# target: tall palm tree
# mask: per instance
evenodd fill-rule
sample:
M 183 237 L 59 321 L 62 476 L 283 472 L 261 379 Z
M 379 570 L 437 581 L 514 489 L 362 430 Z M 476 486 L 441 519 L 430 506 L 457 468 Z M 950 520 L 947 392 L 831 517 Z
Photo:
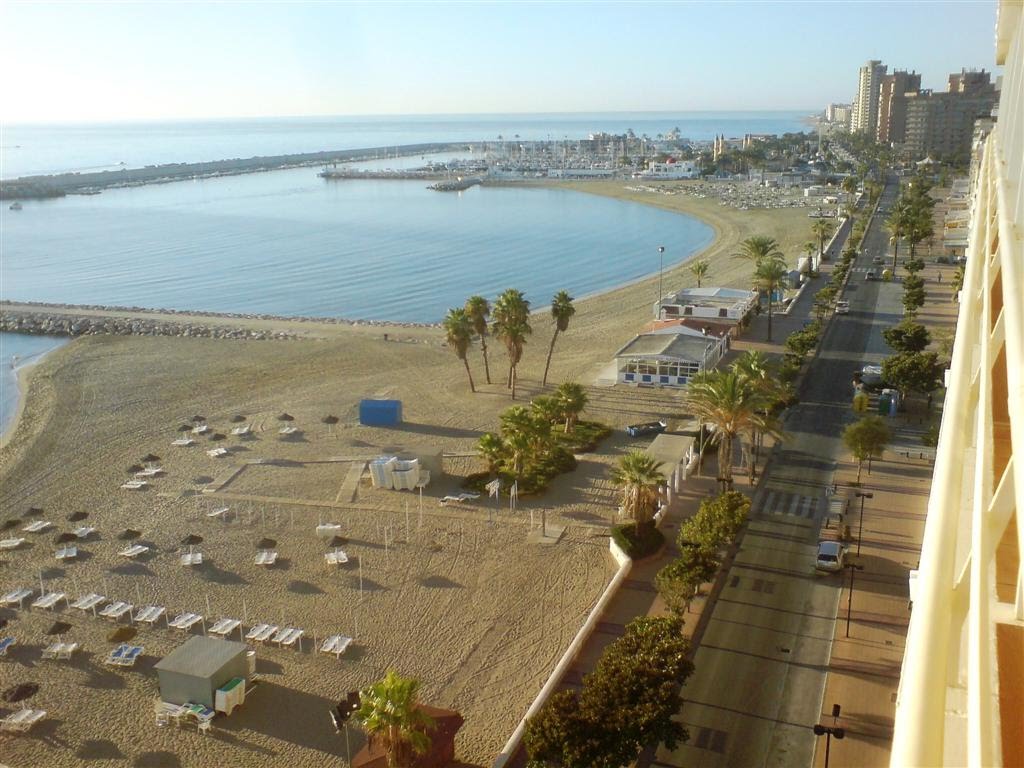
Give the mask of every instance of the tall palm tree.
M 652 518 L 657 497 L 657 487 L 665 483 L 665 475 L 660 471 L 662 464 L 643 451 L 633 450 L 621 457 L 618 467 L 612 468 L 611 481 L 623 490 L 623 513 L 637 524 L 647 522 Z
M 697 287 L 700 288 L 702 284 L 702 280 L 707 274 L 710 265 L 710 261 L 706 259 L 700 259 L 691 264 L 689 268 L 691 272 L 697 279 Z
M 414 755 L 423 754 L 429 749 L 431 741 L 427 731 L 435 722 L 417 706 L 417 697 L 420 685 L 418 680 L 401 676 L 393 670 L 389 670 L 383 679 L 360 691 L 360 705 L 354 716 L 366 732 L 371 744 L 380 744 L 385 751 L 389 768 L 403 768 L 412 764 Z
M 713 427 L 713 439 L 718 443 L 718 478 L 723 490 L 728 490 L 733 483 L 732 466 L 734 442 L 737 436 L 754 428 L 781 438 L 782 434 L 775 420 L 764 415 L 765 398 L 759 394 L 751 382 L 739 373 L 729 370 L 703 373 L 691 380 L 684 395 L 684 405 L 703 422 Z
M 764 353 L 756 350 L 748 350 L 734 360 L 729 369 L 742 377 L 754 388 L 755 392 L 763 402 L 762 407 L 763 413 L 766 417 L 773 403 L 790 391 L 789 386 L 780 382 L 777 376 L 776 366 Z M 752 480 L 756 475 L 756 462 L 759 445 L 762 435 L 758 425 L 751 424 L 750 475 Z
M 832 233 L 834 228 L 831 222 L 825 219 L 817 219 L 812 225 L 812 232 L 818 241 L 819 249 L 819 259 L 824 260 L 824 244 L 826 240 Z
M 885 226 L 891 235 L 891 241 L 894 246 L 892 269 L 893 277 L 896 274 L 899 241 L 905 232 L 908 221 L 908 210 L 905 199 L 901 196 L 893 206 L 889 218 L 885 221 Z
M 740 243 L 740 250 L 732 257 L 747 260 L 755 266 L 764 259 L 783 259 L 784 255 L 777 241 L 773 238 L 761 235 L 756 235 L 748 238 Z
M 506 456 L 506 448 L 504 443 L 500 436 L 491 432 L 487 432 L 480 437 L 477 444 L 477 450 L 480 455 L 487 463 L 489 472 L 494 475 L 500 468 Z
M 554 295 L 550 309 L 555 328 L 549 348 L 547 359 L 542 380 L 542 384 L 546 385 L 546 381 L 553 351 L 558 334 L 567 330 L 570 320 L 576 311 L 573 302 L 573 298 L 563 289 Z
M 512 391 L 512 399 L 515 400 L 516 368 L 521 359 L 527 337 L 533 332 L 529 322 L 529 303 L 520 291 L 513 289 L 508 289 L 500 295 L 494 305 L 492 313 L 492 328 L 494 335 L 504 343 L 509 359 L 509 367 L 507 385 Z
M 468 363 L 467 353 L 472 339 L 472 323 L 465 310 L 460 308 L 449 309 L 443 323 L 446 335 L 446 342 L 453 350 L 457 356 L 464 364 L 470 382 L 471 392 L 476 392 L 471 372 Z
M 475 294 L 467 299 L 465 306 L 465 310 L 469 317 L 475 334 L 479 336 L 485 367 L 486 382 L 491 385 L 486 339 L 488 332 L 488 323 L 490 312 L 490 305 L 486 298 Z
M 788 269 L 783 261 L 772 258 L 767 258 L 758 263 L 754 275 L 754 281 L 759 290 L 765 290 L 768 295 L 768 333 L 767 338 L 770 343 L 772 339 L 773 297 L 775 289 L 781 286 L 783 280 L 788 273 Z
M 565 419 L 565 433 L 572 433 L 578 420 L 580 414 L 586 407 L 588 399 L 585 389 L 579 384 L 574 382 L 565 382 L 558 387 L 555 393 L 562 414 Z

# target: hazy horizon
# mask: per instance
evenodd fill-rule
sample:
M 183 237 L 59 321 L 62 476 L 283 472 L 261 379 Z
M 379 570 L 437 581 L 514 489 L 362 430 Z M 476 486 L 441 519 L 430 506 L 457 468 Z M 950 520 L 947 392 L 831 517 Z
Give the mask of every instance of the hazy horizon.
M 994 1 L 977 2 L 811 3 L 376 3 L 76 3 L 8 2 L 0 6 L 0 65 L 10 74 L 2 83 L 4 124 L 147 122 L 172 120 L 337 117 L 822 110 L 828 102 L 850 102 L 856 86 L 857 68 L 870 58 L 921 73 L 924 88 L 944 89 L 947 75 L 963 68 L 992 68 Z

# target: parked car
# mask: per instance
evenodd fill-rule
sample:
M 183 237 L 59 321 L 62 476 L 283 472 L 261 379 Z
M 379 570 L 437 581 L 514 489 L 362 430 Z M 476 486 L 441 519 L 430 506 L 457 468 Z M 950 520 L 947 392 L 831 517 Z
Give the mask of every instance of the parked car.
M 872 263 L 878 265 L 883 264 L 884 260 L 882 256 L 878 255 L 875 255 L 872 259 Z
M 664 421 L 656 421 L 631 425 L 626 428 L 627 434 L 632 437 L 637 437 L 662 433 L 667 429 L 667 423 Z
M 835 312 L 837 314 L 848 314 L 850 310 L 849 302 L 844 300 L 843 300 L 836 303 Z
M 844 546 L 841 542 L 834 540 L 824 540 L 819 542 L 815 565 L 815 569 L 830 572 L 836 572 L 841 571 L 844 565 L 846 551 Z
M 873 281 L 878 279 L 877 273 L 873 270 L 868 270 L 865 275 L 865 281 Z
M 881 366 L 875 365 L 865 365 L 859 375 L 855 373 L 855 379 L 860 381 L 866 389 L 879 389 L 883 388 L 882 370 Z

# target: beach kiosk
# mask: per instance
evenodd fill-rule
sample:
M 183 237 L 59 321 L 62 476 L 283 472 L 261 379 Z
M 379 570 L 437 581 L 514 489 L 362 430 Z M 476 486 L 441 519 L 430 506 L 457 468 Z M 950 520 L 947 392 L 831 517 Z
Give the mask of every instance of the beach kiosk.
M 194 636 L 156 664 L 161 700 L 170 704 L 196 704 L 227 713 L 244 701 L 249 672 L 246 644 L 202 636 Z
M 396 426 L 402 422 L 402 404 L 401 400 L 379 399 L 362 399 L 359 406 L 359 424 L 367 426 Z

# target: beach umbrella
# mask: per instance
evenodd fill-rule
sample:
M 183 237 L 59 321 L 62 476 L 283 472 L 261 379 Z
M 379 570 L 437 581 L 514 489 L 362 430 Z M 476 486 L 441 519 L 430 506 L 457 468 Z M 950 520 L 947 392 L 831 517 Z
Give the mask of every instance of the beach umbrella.
M 321 421 L 324 424 L 328 425 L 329 429 L 329 434 L 331 433 L 333 425 L 337 424 L 339 422 L 339 418 L 333 415 L 329 415 L 324 417 Z
M 24 700 L 34 695 L 38 692 L 40 686 L 36 683 L 32 682 L 24 682 L 6 689 L 0 697 L 7 703 L 16 703 Z
M 126 468 L 126 473 L 132 474 L 143 471 L 145 469 L 142 465 L 138 464 L 134 464 Z
M 183 424 L 178 427 L 177 431 L 180 433 L 191 432 L 193 428 L 191 424 Z
M 140 460 L 144 463 L 150 463 L 159 462 L 162 458 L 152 453 L 148 453 L 148 454 Z
M 19 525 L 18 521 L 13 519 L 9 519 L 4 521 L 0 530 L 9 530 Z
M 274 539 L 265 537 L 261 539 L 256 545 L 257 549 L 274 549 L 277 545 L 277 541 Z
M 67 520 L 71 522 L 77 522 L 85 519 L 89 517 L 89 512 L 79 511 L 71 514 L 67 516 Z
M 207 421 L 206 417 L 201 415 L 194 415 L 191 420 L 195 423 L 202 423 Z
M 66 622 L 60 621 L 56 621 L 44 634 L 48 636 L 57 636 L 62 635 L 69 631 L 72 627 L 72 625 Z
M 127 528 L 117 537 L 121 540 L 125 541 L 135 539 L 142 535 L 140 531 L 133 529 Z
M 231 423 L 242 423 L 246 421 L 246 416 L 240 414 L 236 414 L 230 418 Z
M 29 517 L 38 516 L 43 513 L 43 509 L 34 506 L 28 508 L 25 512 L 23 516 L 27 518 Z
M 192 482 L 196 485 L 205 485 L 210 483 L 214 481 L 214 478 L 210 476 L 201 476 L 193 478 Z
M 74 533 L 70 532 L 61 532 L 55 539 L 55 544 L 63 544 L 77 539 L 77 537 Z
M 277 417 L 278 420 L 284 422 L 290 422 L 294 421 L 294 417 L 289 414 L 285 412 L 281 414 Z
M 214 433 L 210 438 L 211 440 L 216 441 L 220 441 L 225 440 L 227 436 L 222 433 Z
M 190 533 L 183 539 L 181 543 L 188 546 L 194 546 L 199 544 L 203 542 L 203 537 L 199 535 Z

